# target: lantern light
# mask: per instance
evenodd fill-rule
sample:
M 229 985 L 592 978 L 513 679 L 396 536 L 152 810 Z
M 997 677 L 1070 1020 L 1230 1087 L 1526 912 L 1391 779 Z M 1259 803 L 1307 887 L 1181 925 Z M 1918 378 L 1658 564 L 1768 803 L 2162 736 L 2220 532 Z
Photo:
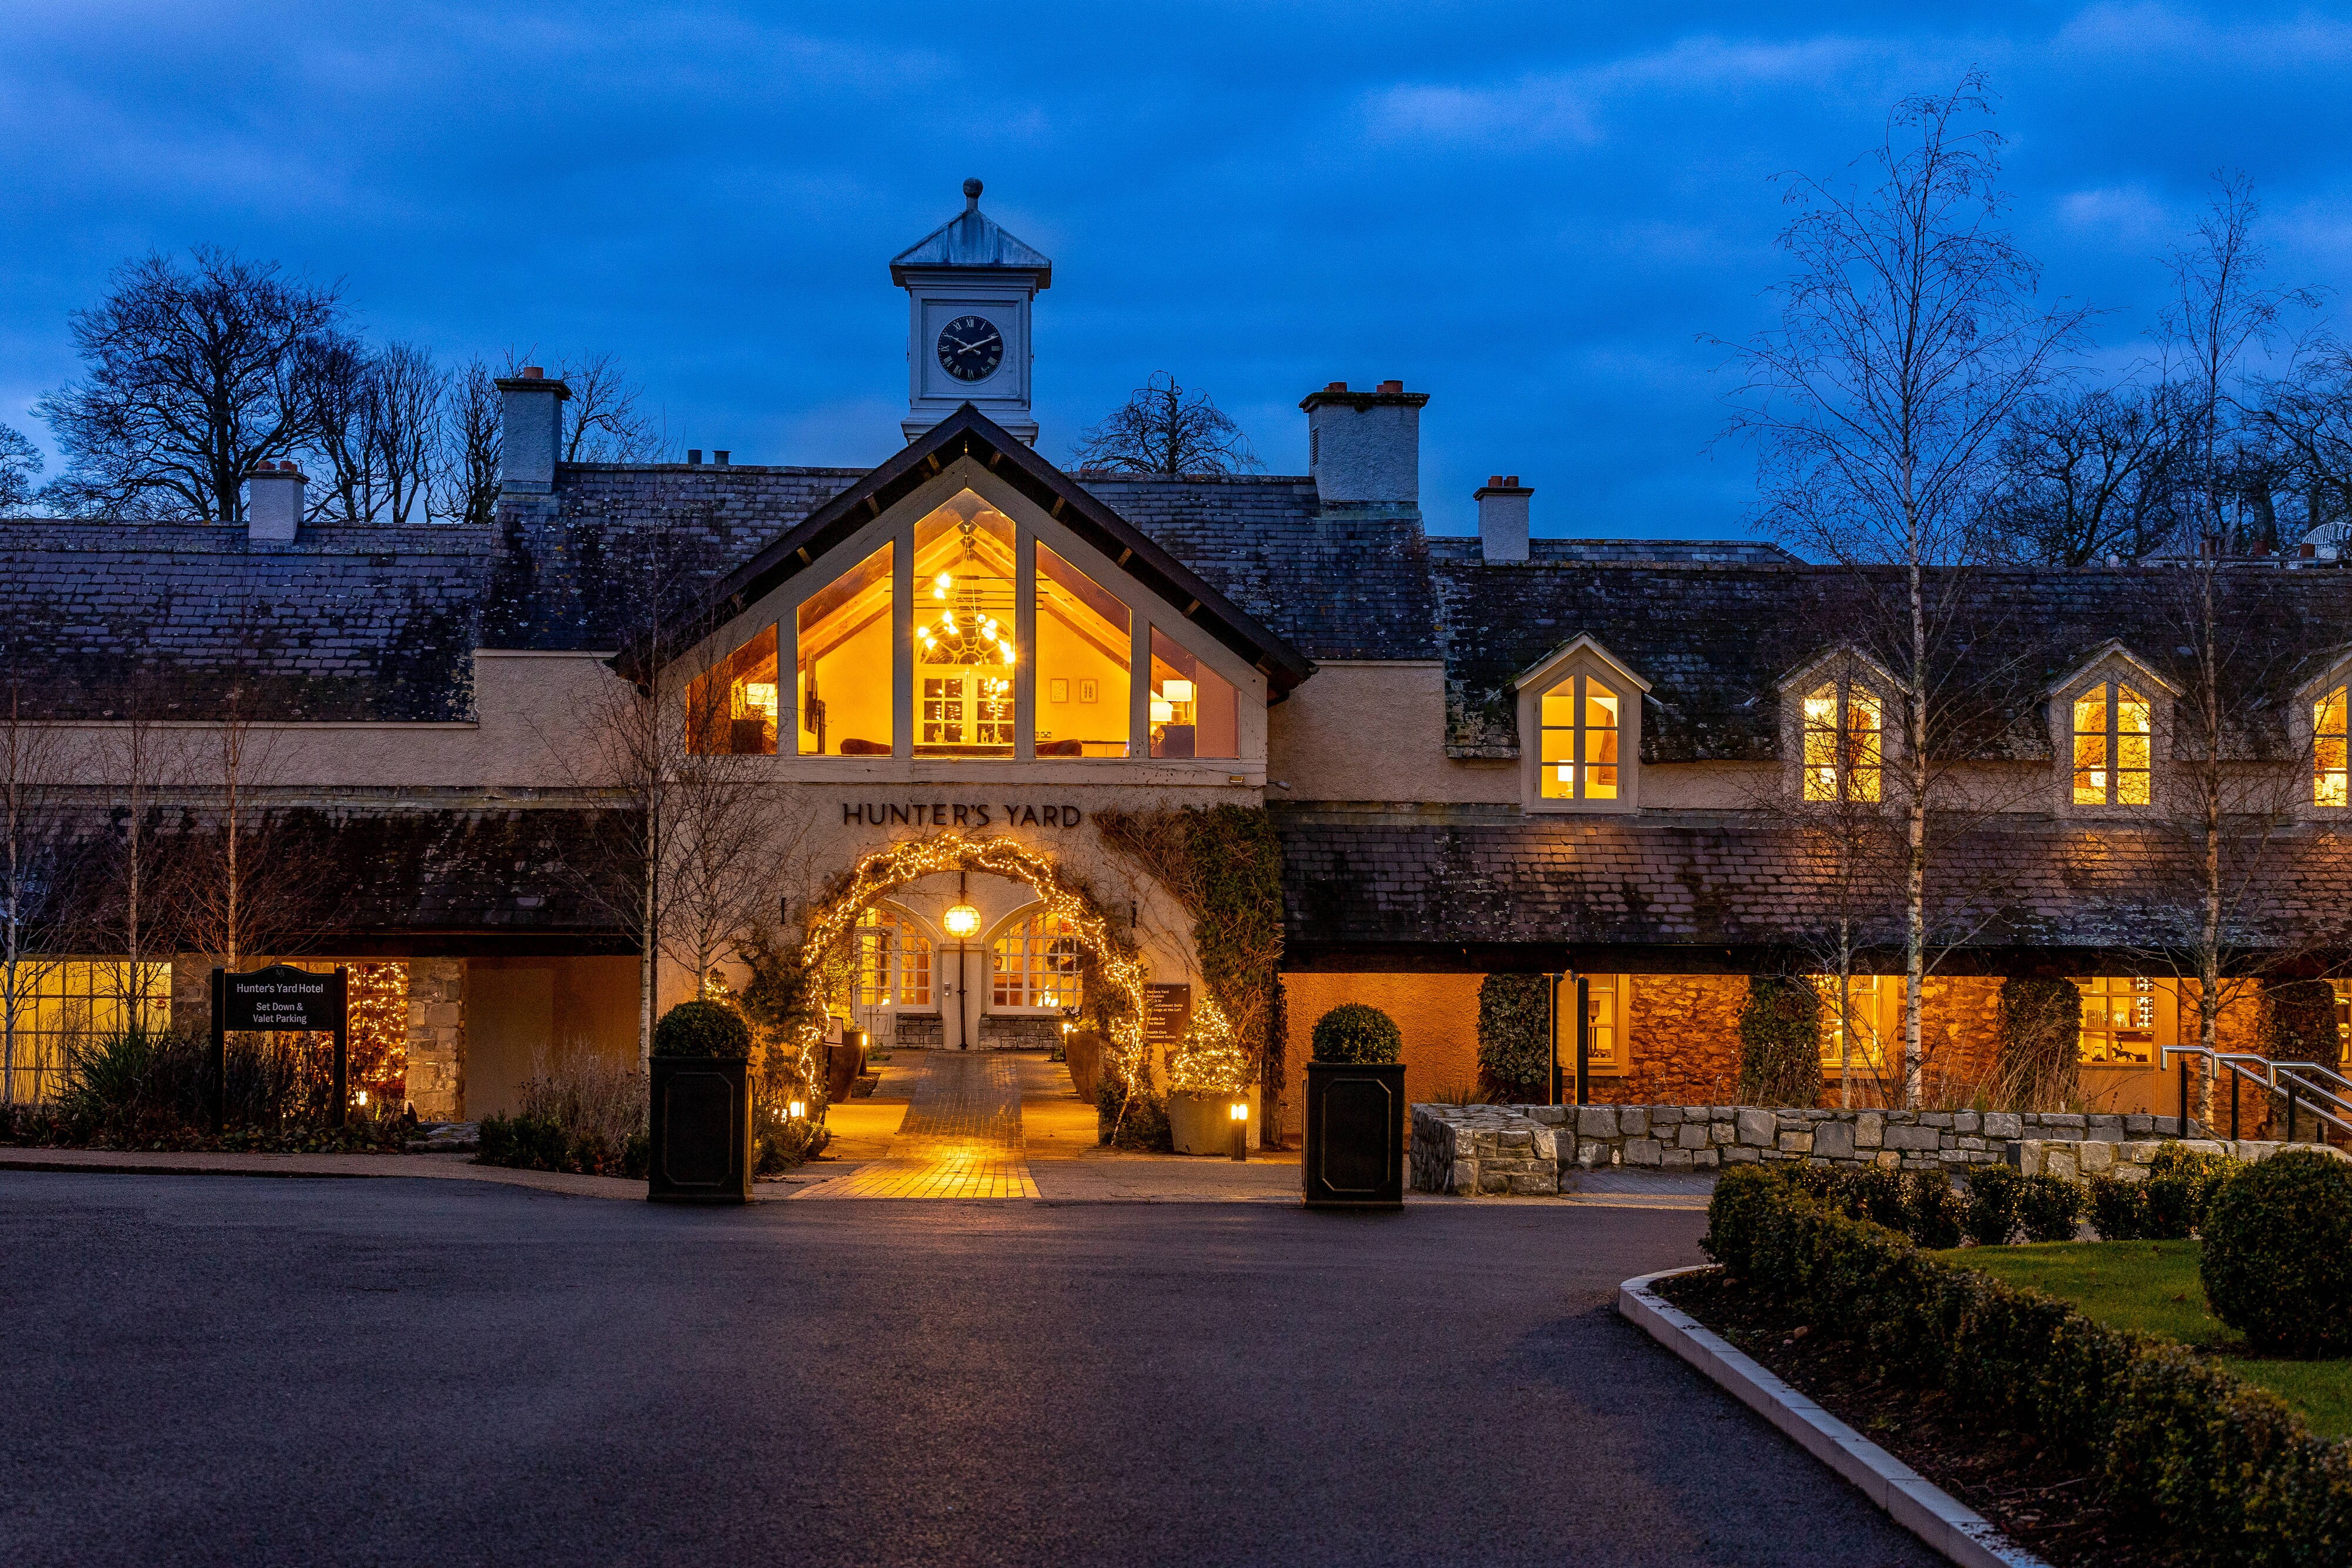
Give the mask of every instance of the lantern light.
M 368 1103 L 368 1092 L 362 1088 L 356 1092 L 356 1104 L 363 1109 Z
M 961 939 L 974 936 L 980 928 L 981 917 L 976 908 L 967 903 L 959 903 L 945 913 L 942 923 L 948 933 Z
M 795 1100 L 788 1103 L 788 1117 L 794 1120 L 804 1119 L 806 1114 L 806 1103 Z

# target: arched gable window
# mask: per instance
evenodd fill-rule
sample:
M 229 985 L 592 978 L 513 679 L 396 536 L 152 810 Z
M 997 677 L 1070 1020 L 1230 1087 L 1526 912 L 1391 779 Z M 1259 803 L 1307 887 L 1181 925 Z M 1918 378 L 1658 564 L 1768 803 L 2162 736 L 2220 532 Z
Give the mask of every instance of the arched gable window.
M 1079 1006 L 1083 951 L 1075 928 L 1061 917 L 1040 912 L 1004 930 L 993 942 L 992 951 L 992 998 L 994 1006 L 1061 1009 Z
M 932 946 L 929 938 L 904 915 L 880 907 L 869 907 L 860 917 L 856 926 L 858 969 L 856 998 L 861 1005 L 927 1009 L 932 1005 Z
M 2072 705 L 2073 802 L 2077 805 L 2145 806 L 2151 803 L 2152 707 L 2147 698 L 2134 687 L 2118 681 L 2104 681 L 2080 695 Z
M 1867 688 L 1853 682 L 1832 682 L 1818 687 L 1802 700 L 1802 799 L 1809 802 L 1877 801 L 1882 798 L 1884 758 L 1884 711 L 1880 698 Z
M 2318 807 L 2341 809 L 2352 803 L 2347 794 L 2347 685 L 2339 683 L 2325 693 L 2314 703 L 2313 744 L 2313 803 Z
M 1572 800 L 1616 800 L 1620 792 L 1620 737 L 1622 695 L 1597 675 L 1580 673 L 1559 682 L 1543 694 L 1540 704 L 1540 793 L 1544 799 Z

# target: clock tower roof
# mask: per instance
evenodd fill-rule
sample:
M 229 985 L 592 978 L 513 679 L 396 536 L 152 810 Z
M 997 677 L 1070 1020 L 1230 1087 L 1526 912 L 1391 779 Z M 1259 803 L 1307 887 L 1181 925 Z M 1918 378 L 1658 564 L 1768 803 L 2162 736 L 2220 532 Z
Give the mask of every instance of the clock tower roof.
M 894 285 L 906 286 L 908 269 L 986 269 L 1033 274 L 1034 290 L 1050 287 L 1052 264 L 1049 258 L 1013 235 L 980 211 L 979 199 L 982 187 L 979 179 L 966 179 L 963 186 L 967 203 L 965 210 L 893 258 L 890 270 Z

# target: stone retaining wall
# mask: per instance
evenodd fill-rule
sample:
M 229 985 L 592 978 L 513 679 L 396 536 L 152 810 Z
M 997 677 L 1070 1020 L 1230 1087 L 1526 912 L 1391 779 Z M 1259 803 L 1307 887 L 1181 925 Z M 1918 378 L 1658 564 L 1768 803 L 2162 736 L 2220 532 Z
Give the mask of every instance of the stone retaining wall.
M 2004 1145 L 2004 1161 L 2025 1175 L 2045 1174 L 2073 1178 L 2108 1175 L 2126 1180 L 2145 1180 L 2156 1151 L 2168 1145 L 2197 1152 L 2227 1155 L 2248 1164 L 2262 1161 L 2287 1148 L 2317 1150 L 2337 1158 L 2352 1159 L 2345 1151 L 2326 1145 L 2255 1140 L 2128 1140 L 2123 1141 L 2023 1139 Z
M 2003 1160 L 2008 1144 L 2123 1144 L 2175 1136 L 2178 1119 L 2140 1114 L 1791 1110 L 1728 1106 L 1589 1106 L 1416 1104 L 1412 1108 L 1412 1184 L 1417 1191 L 1540 1195 L 1557 1192 L 1577 1171 L 1616 1166 L 1702 1172 L 1732 1164 L 1791 1160 L 1849 1166 L 1876 1164 L 1902 1169 L 1956 1168 Z M 1549 1186 L 1542 1167 L 1553 1167 Z

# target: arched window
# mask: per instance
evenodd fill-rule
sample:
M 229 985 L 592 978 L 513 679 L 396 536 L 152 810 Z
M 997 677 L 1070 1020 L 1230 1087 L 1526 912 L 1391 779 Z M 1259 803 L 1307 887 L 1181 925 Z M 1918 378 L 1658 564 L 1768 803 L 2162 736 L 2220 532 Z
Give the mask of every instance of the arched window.
M 1540 795 L 1547 800 L 1615 800 L 1619 798 L 1619 765 L 1620 694 L 1593 675 L 1579 674 L 1546 691 L 1541 699 L 1540 731 Z
M 2106 681 L 2084 693 L 2073 705 L 2073 802 L 2077 805 L 2148 805 L 2151 800 L 2152 714 L 2148 700 L 2131 687 Z
M 858 967 L 856 998 L 860 1005 L 928 1009 L 932 1003 L 932 947 L 929 939 L 904 916 L 891 911 L 870 907 L 860 916 L 856 928 Z
M 992 955 L 992 1002 L 999 1007 L 1068 1008 L 1079 1005 L 1082 949 L 1074 926 L 1058 916 L 1040 913 L 1008 929 L 993 942 Z
M 1816 690 L 1803 700 L 1803 799 L 1810 802 L 1880 800 L 1883 775 L 1883 710 L 1878 696 L 1858 685 L 1832 683 Z
M 2314 704 L 2314 804 L 2320 807 L 2342 808 L 2352 802 L 2347 794 L 2347 687 L 2339 685 Z

